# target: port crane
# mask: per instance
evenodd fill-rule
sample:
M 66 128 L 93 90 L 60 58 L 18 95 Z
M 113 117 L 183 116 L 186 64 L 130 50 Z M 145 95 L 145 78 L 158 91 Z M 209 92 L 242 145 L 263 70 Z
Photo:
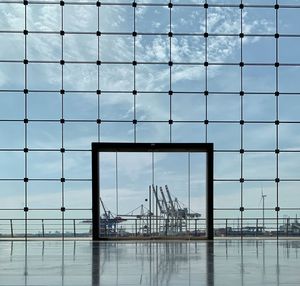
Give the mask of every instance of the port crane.
M 161 186 L 159 187 L 160 197 L 158 191 L 158 186 L 151 185 L 150 188 L 153 192 L 157 207 L 159 211 L 159 218 L 162 218 L 163 222 L 164 222 L 162 231 L 167 234 L 181 233 L 185 227 L 187 231 L 187 223 L 188 219 L 201 217 L 201 214 L 199 213 L 190 212 L 189 210 L 181 205 L 176 197 L 173 199 L 170 191 L 168 185 L 165 185 L 164 188 Z

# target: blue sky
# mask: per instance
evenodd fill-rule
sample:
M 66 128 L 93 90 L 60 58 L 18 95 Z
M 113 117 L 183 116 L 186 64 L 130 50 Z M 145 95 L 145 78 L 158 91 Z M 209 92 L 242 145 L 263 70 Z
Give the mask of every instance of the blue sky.
M 190 209 L 193 213 L 197 212 L 205 216 L 206 209 L 205 206 L 205 169 L 206 163 L 205 154 L 195 153 L 190 153 L 190 177 L 188 172 L 189 164 L 188 153 L 154 153 L 153 162 L 152 166 L 152 153 L 118 153 L 117 159 L 115 153 L 105 153 L 99 155 L 100 161 L 100 191 L 101 197 L 106 207 L 114 213 L 117 213 L 117 207 L 119 214 L 125 214 L 143 204 L 149 210 L 149 202 L 144 202 L 148 197 L 148 188 L 152 183 L 164 189 L 167 184 L 173 201 L 176 197 L 182 206 Z M 118 180 L 118 207 L 116 203 L 116 171 Z M 190 206 L 188 191 L 190 185 Z M 118 162 L 118 170 L 116 170 L 116 159 Z M 138 211 L 133 214 L 140 214 Z M 160 193 L 159 194 L 160 199 L 162 199 Z
M 137 35 L 136 40 L 136 61 L 141 62 L 164 62 L 165 64 L 147 65 L 137 64 L 136 69 L 136 90 L 150 92 L 136 97 L 136 120 L 165 121 L 161 123 L 137 123 L 137 142 L 169 142 L 169 136 L 169 66 L 169 38 L 164 35 Z M 32 149 L 61 149 L 61 96 L 58 91 L 62 88 L 61 67 L 58 63 L 28 63 L 28 119 L 28 147 Z M 94 120 L 94 122 L 65 122 L 64 127 L 64 148 L 69 149 L 89 149 L 91 141 L 98 141 L 97 114 L 97 65 L 89 63 L 83 64 L 66 63 L 64 67 L 64 120 Z M 201 65 L 205 60 L 205 42 L 202 36 L 176 36 L 172 37 L 172 90 L 183 93 L 174 94 L 172 101 L 172 120 L 205 120 L 205 96 L 185 93 L 205 90 L 205 68 Z M 275 8 L 246 8 L 243 13 L 243 33 L 256 35 L 243 39 L 243 62 L 248 63 L 266 63 L 270 66 L 244 66 L 243 87 L 245 92 L 275 92 L 275 38 Z M 60 10 L 59 4 L 39 5 L 29 4 L 27 30 L 32 31 L 51 31 L 55 34 L 28 33 L 28 61 L 61 61 Z M 273 94 L 245 95 L 243 119 L 247 121 L 264 121 L 264 123 L 245 123 L 243 136 L 245 150 L 274 150 L 276 146 L 275 120 L 276 100 Z M 238 94 L 208 96 L 207 118 L 211 121 L 236 121 L 236 123 L 209 123 L 207 142 L 214 142 L 216 150 L 240 150 L 241 130 L 239 122 L 241 115 L 240 98 Z M 0 122 L 1 137 L 0 148 L 24 149 L 24 95 L 19 92 L 1 92 L 0 97 L 0 119 L 21 120 L 17 122 Z M 96 62 L 98 54 L 97 36 L 89 34 L 83 35 L 65 34 L 64 39 L 64 61 Z M 100 118 L 104 120 L 134 120 L 133 97 L 130 93 L 103 93 L 100 97 Z M 60 151 L 28 152 L 28 178 L 40 178 L 59 179 L 62 174 Z M 96 6 L 70 5 L 64 7 L 64 31 L 69 32 L 97 32 L 97 10 Z M 105 62 L 131 62 L 133 58 L 133 37 L 126 35 L 119 36 L 103 35 L 100 39 L 100 59 Z M 133 91 L 133 65 L 115 64 L 100 66 L 100 90 Z M 129 6 L 102 6 L 100 10 L 100 28 L 102 32 L 133 32 L 133 8 Z M 250 179 L 276 179 L 276 158 L 273 152 L 253 152 L 244 154 L 244 177 Z M 219 63 L 240 63 L 240 41 L 238 37 L 208 36 L 208 62 Z M 167 7 L 136 7 L 136 32 L 165 33 L 169 31 L 169 11 Z M 240 67 L 231 65 L 221 66 L 216 65 L 208 67 L 208 90 L 216 92 L 240 92 Z M 240 12 L 238 8 L 208 8 L 208 33 L 236 34 L 240 33 Z M 61 182 L 29 182 L 29 208 L 38 206 L 59 209 L 61 205 Z M 205 32 L 203 8 L 174 6 L 172 28 L 173 33 L 201 33 Z M 68 179 L 91 179 L 90 152 L 65 152 L 64 176 Z M 245 182 L 244 187 L 245 207 L 258 207 L 262 188 L 267 195 L 266 206 L 272 208 L 276 206 L 276 184 L 272 182 Z M 74 182 L 66 181 L 65 186 L 66 207 L 90 208 L 91 204 L 91 186 L 89 182 Z M 240 179 L 240 153 L 215 153 L 215 178 L 220 179 Z M 24 65 L 20 63 L 6 63 L 0 62 L 0 90 L 24 90 Z M 20 4 L 0 4 L 0 31 L 24 31 L 24 6 Z M 24 35 L 20 33 L 0 33 L 0 60 L 24 60 Z M 240 182 L 215 182 L 215 207 L 240 207 Z M 203 123 L 175 123 L 172 127 L 172 142 L 205 142 L 205 127 Z M 23 179 L 24 175 L 24 154 L 20 152 L 0 152 L 1 178 Z M 134 141 L 133 123 L 102 123 L 100 129 L 100 141 Z M 24 182 L 1 181 L 1 207 L 22 208 L 24 204 Z M 279 127 L 279 148 L 290 151 L 299 149 L 300 137 L 298 124 L 282 123 Z M 300 63 L 298 49 L 299 37 L 279 37 L 279 63 Z M 279 66 L 279 92 L 299 92 L 298 66 Z M 279 13 L 279 34 L 299 34 L 299 10 L 280 8 Z M 300 120 L 298 96 L 284 94 L 279 97 L 279 120 Z M 280 153 L 279 177 L 283 179 L 298 179 L 299 153 Z M 298 182 L 280 182 L 280 206 L 285 207 L 298 207 Z M 273 5 L 274 1 L 247 0 L 244 4 L 263 4 Z M 300 1 L 279 1 L 280 4 L 299 4 Z M 239 216 L 237 212 L 220 213 L 220 215 Z M 0 217 L 10 217 L 10 212 L 0 212 Z M 33 122 L 38 119 L 53 120 L 52 122 Z M 175 63 L 198 63 L 198 65 L 181 65 Z M 200 1 L 186 0 L 185 3 L 203 3 Z M 209 1 L 209 3 L 228 3 L 228 1 Z M 70 211 L 71 215 L 79 216 L 79 212 Z M 239 4 L 238 0 L 231 0 L 231 4 Z M 39 92 L 39 90 L 50 90 L 54 92 Z M 13 215 L 23 216 L 23 211 Z M 91 212 L 85 212 L 83 216 L 89 216 Z M 294 211 L 285 214 L 294 216 Z M 162 0 L 154 3 L 168 3 Z

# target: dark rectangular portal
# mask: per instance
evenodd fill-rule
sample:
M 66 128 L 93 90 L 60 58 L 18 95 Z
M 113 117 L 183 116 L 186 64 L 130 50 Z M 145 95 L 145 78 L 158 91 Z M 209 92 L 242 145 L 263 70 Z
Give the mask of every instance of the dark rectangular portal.
M 93 218 L 93 240 L 124 239 L 213 239 L 213 143 L 92 143 L 92 196 Z

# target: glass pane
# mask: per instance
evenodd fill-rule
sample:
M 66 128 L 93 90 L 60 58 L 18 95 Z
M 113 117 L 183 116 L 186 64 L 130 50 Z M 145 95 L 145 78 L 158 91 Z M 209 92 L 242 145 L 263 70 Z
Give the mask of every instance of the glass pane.
M 149 152 L 145 153 L 127 152 L 110 153 L 101 152 L 99 156 L 100 160 L 100 207 L 101 213 L 100 236 L 107 237 L 125 237 L 174 236 L 191 235 L 204 236 L 206 231 L 206 184 L 205 180 L 206 173 L 205 154 L 195 153 Z

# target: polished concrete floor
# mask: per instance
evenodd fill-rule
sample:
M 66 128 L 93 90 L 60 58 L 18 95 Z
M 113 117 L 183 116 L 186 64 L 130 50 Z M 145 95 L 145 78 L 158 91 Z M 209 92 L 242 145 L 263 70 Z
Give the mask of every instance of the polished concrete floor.
M 174 241 L 166 242 L 108 242 L 94 243 L 90 241 L 27 241 L 0 241 L 0 286 L 6 286 L 33 285 L 37 286 L 48 285 L 54 286 L 58 285 L 62 286 L 113 285 L 119 286 L 124 285 L 169 285 L 173 286 L 182 285 L 218 285 L 222 286 L 231 285 L 300 285 L 300 240 L 216 240 L 212 242 L 199 241 L 195 242 Z

